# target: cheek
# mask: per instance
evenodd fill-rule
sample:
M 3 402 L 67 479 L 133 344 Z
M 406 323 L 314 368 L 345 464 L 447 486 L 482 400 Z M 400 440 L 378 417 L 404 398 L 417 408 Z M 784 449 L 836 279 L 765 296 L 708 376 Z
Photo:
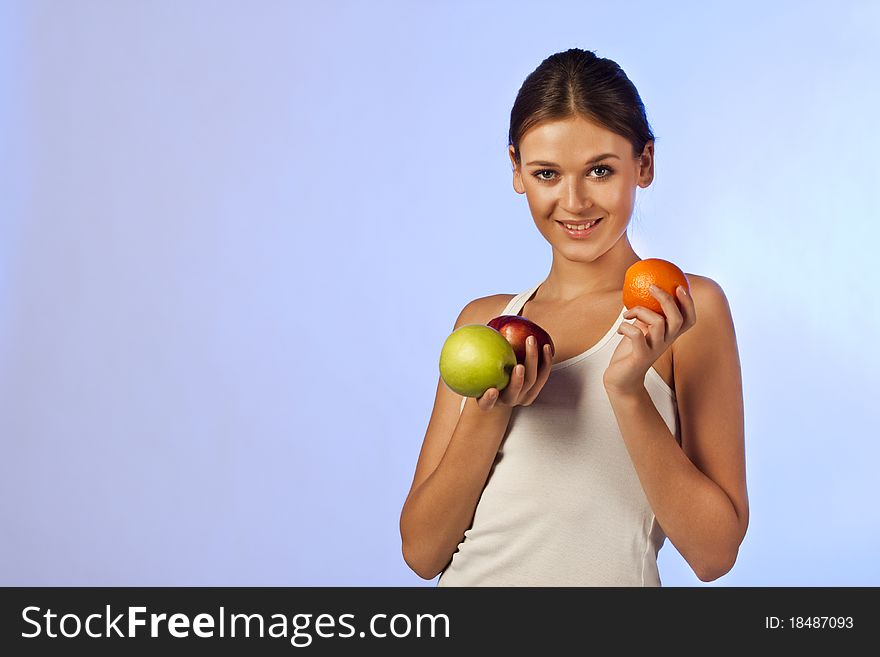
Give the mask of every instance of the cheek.
M 531 184 L 526 184 L 525 189 L 529 207 L 533 210 L 538 210 L 550 208 L 555 204 L 555 197 L 552 191 L 542 187 Z
M 533 215 L 537 215 L 542 214 L 543 210 L 547 205 L 546 201 L 540 199 L 538 195 L 528 192 L 527 195 L 527 202 L 530 210 Z
M 615 186 L 614 187 L 610 187 L 607 193 L 607 202 L 612 205 L 619 207 L 624 207 L 632 204 L 632 196 L 624 186 Z

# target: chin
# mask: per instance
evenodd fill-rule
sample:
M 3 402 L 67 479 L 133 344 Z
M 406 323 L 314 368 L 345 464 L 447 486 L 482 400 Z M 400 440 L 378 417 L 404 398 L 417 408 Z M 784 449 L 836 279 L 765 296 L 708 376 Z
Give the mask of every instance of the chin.
M 597 248 L 596 243 L 592 243 L 588 245 L 559 243 L 551 242 L 552 247 L 567 259 L 576 262 L 592 262 L 601 254 L 601 250 Z

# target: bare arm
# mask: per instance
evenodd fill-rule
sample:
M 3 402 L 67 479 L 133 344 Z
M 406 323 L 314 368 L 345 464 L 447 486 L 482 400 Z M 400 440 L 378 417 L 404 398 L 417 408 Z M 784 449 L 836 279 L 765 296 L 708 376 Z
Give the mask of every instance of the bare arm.
M 644 387 L 635 391 L 617 392 L 609 389 L 608 394 L 625 443 L 648 500 L 663 530 L 702 581 L 711 581 L 727 573 L 735 563 L 740 545 L 747 531 L 749 512 L 745 471 L 743 405 L 740 367 L 733 322 L 727 300 L 720 287 L 710 279 L 693 277 L 693 301 L 700 313 L 700 319 L 676 340 L 674 349 L 675 383 L 682 433 L 682 443 L 679 447 Z M 668 318 L 676 315 L 674 298 L 661 292 L 666 301 Z
M 479 399 L 469 397 L 461 410 L 462 396 L 455 394 L 439 378 L 434 409 L 426 432 L 411 488 L 401 512 L 400 527 L 404 560 L 421 578 L 432 579 L 445 568 L 470 525 L 496 455 L 507 429 L 514 405 L 530 405 L 548 378 L 552 364 L 552 355 L 548 348 L 539 364 L 538 347 L 527 343 L 526 363 L 515 366 L 509 383 L 502 392 L 490 387 Z M 469 323 L 486 323 L 505 305 L 496 296 L 471 301 L 463 310 L 456 323 L 456 328 Z
M 400 524 L 404 557 L 409 566 L 422 578 L 431 579 L 441 572 L 450 559 L 472 521 L 476 506 L 508 424 L 512 408 L 499 405 L 485 412 L 478 407 L 475 399 L 471 398 L 467 402 L 441 462 L 422 484 L 410 493 L 403 508 Z

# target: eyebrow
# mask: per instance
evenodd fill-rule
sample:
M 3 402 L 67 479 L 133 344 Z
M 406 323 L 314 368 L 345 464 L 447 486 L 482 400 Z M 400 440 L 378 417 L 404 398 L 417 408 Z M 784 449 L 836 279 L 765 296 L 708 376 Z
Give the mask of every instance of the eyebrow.
M 604 153 L 593 158 L 587 161 L 585 164 L 590 164 L 599 161 L 603 159 L 611 158 L 620 159 L 618 156 L 612 153 Z M 545 161 L 532 161 L 527 163 L 527 166 L 535 165 L 546 166 L 560 166 L 556 163 Z

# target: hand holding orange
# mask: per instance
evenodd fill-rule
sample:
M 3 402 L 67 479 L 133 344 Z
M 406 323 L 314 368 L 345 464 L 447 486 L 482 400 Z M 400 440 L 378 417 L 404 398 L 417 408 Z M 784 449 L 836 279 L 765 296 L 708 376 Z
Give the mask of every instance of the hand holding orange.
M 689 282 L 684 272 L 673 263 L 659 258 L 648 258 L 635 263 L 626 270 L 623 291 L 623 303 L 627 309 L 631 309 L 635 306 L 642 306 L 664 316 L 665 314 L 660 303 L 651 292 L 651 286 L 655 285 L 677 299 L 676 288 L 681 285 L 689 295 L 690 293 Z

